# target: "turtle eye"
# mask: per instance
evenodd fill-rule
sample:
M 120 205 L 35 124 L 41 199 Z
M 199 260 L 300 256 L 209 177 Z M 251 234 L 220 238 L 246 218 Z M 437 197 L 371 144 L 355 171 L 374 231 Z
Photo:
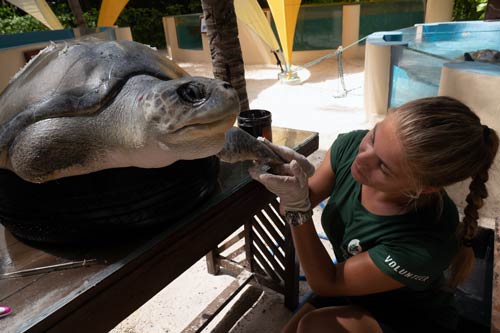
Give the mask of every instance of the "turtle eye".
M 182 85 L 177 89 L 177 93 L 181 99 L 187 102 L 194 104 L 199 104 L 203 103 L 206 99 L 207 95 L 206 93 L 205 86 L 199 83 L 195 82 L 189 82 Z

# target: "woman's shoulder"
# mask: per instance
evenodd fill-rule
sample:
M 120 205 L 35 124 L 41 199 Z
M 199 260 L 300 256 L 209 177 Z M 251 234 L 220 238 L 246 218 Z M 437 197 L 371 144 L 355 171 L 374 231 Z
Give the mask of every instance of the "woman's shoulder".
M 348 162 L 354 158 L 358 152 L 360 143 L 368 131 L 369 130 L 355 130 L 353 131 L 339 134 L 337 138 L 333 143 L 330 150 L 330 159 L 333 170 L 337 173 L 337 168 L 344 163 L 342 162 Z
M 335 141 L 333 142 L 332 146 L 335 145 L 344 145 L 355 144 L 359 144 L 364 137 L 368 131 L 368 130 L 361 129 L 359 130 L 354 130 L 352 131 L 339 134 Z

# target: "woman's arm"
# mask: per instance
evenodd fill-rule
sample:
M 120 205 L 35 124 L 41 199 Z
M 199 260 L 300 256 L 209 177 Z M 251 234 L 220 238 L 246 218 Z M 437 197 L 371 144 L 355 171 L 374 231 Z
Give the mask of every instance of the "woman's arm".
M 314 225 L 311 221 L 296 227 L 291 227 L 294 242 L 299 259 L 306 276 L 309 285 L 316 294 L 324 296 L 347 295 L 360 295 L 400 288 L 402 284 L 383 273 L 373 262 L 366 251 L 361 253 L 340 264 L 334 265 L 330 256 L 317 235 Z M 330 195 L 334 185 L 335 175 L 331 166 L 330 149 L 322 162 L 308 182 L 311 207 L 314 207 Z
M 335 265 L 318 237 L 312 219 L 310 221 L 302 225 L 291 228 L 294 243 L 298 257 L 310 287 L 317 294 L 323 296 L 354 295 L 360 295 L 392 290 L 405 286 L 388 276 L 379 269 L 373 262 L 366 251 L 354 256 L 343 262 Z
M 334 265 L 329 255 L 317 235 L 312 219 L 299 226 L 290 226 L 297 253 L 309 284 L 314 292 L 323 296 L 346 295 L 360 295 L 400 288 L 403 285 L 382 272 L 373 262 L 366 252 L 357 255 L 340 264 Z M 285 151 L 279 156 L 286 156 L 285 160 L 290 161 L 278 174 L 270 174 L 257 167 L 249 170 L 251 177 L 263 184 L 266 188 L 280 197 L 280 210 L 287 211 L 304 211 L 316 205 L 330 195 L 335 181 L 335 176 L 331 167 L 330 152 L 327 153 L 324 160 L 313 175 L 308 180 L 309 172 L 305 169 L 313 169 L 312 165 L 301 155 L 288 148 L 281 147 L 269 144 L 277 152 Z

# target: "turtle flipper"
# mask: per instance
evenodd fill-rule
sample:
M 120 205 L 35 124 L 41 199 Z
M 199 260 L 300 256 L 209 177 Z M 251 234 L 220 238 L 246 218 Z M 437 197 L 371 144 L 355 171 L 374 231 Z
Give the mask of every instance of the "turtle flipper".
M 249 160 L 255 160 L 267 164 L 282 164 L 284 163 L 283 159 L 272 150 L 265 144 L 246 132 L 236 127 L 234 127 L 225 133 L 225 143 L 221 151 L 216 155 L 224 162 L 232 163 Z

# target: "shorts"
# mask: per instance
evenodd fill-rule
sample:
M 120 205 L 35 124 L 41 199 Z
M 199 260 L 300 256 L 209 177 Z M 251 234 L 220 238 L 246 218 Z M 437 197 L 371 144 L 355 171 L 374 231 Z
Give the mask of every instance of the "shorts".
M 406 320 L 397 318 L 402 318 L 402 316 L 397 314 L 385 315 L 379 313 L 375 310 L 370 308 L 370 306 L 365 306 L 364 297 L 351 297 L 347 296 L 331 297 L 322 297 L 313 294 L 312 296 L 307 299 L 307 304 L 308 303 L 317 309 L 326 307 L 355 305 L 361 307 L 370 313 L 382 329 L 382 333 L 398 333 L 429 332 L 452 333 L 457 331 L 445 328 L 432 323 L 427 323 L 424 321 L 419 321 L 419 323 L 410 323 Z

